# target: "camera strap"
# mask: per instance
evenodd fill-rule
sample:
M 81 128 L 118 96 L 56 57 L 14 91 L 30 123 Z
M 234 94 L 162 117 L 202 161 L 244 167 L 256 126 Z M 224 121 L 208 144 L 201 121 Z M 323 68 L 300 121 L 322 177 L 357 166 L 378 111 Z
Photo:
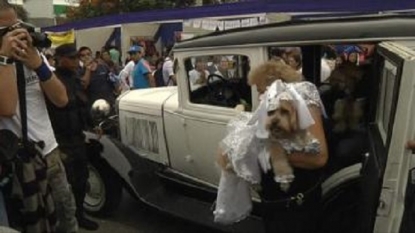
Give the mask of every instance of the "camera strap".
M 22 141 L 25 148 L 27 149 L 29 145 L 28 135 L 27 128 L 27 119 L 26 98 L 26 82 L 23 63 L 19 61 L 15 61 L 16 72 L 17 80 L 18 93 L 19 101 L 19 106 L 21 122 L 22 132 Z

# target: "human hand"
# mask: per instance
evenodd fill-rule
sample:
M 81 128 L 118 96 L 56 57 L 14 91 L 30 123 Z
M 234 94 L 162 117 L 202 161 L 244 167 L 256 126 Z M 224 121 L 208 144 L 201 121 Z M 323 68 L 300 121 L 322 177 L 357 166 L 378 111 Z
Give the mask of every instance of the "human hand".
M 30 69 L 32 69 L 32 70 L 37 68 L 41 65 L 43 61 L 36 47 L 33 46 L 33 42 L 32 38 L 26 29 L 16 29 L 13 31 L 19 31 L 19 38 L 15 40 L 16 46 L 13 46 L 11 52 L 12 58 L 13 58 L 22 62 Z
M 237 112 L 241 112 L 245 111 L 245 105 L 241 104 L 237 104 L 239 105 L 236 105 L 235 109 Z
M 95 71 L 97 68 L 98 64 L 97 62 L 93 60 L 88 60 L 90 61 L 87 61 L 85 66 L 87 70 L 91 71 Z
M 26 46 L 27 48 L 27 43 L 18 43 L 18 41 L 26 40 L 25 39 L 28 35 L 26 30 L 24 29 L 16 29 L 14 30 L 9 32 L 4 35 L 2 39 L 2 44 L 0 50 L 0 54 L 11 58 L 13 55 L 13 51 L 19 49 L 19 44 L 25 49 Z
M 216 157 L 216 162 L 222 170 L 230 171 L 234 171 L 233 170 L 232 166 L 228 158 L 228 155 L 222 151 L 223 150 L 219 148 Z
M 98 140 L 100 140 L 103 134 L 104 134 L 103 130 L 99 127 L 95 127 L 93 130 L 96 135 Z
M 409 140 L 409 142 L 408 140 L 405 146 L 407 150 L 408 149 L 414 151 L 415 151 L 415 140 Z

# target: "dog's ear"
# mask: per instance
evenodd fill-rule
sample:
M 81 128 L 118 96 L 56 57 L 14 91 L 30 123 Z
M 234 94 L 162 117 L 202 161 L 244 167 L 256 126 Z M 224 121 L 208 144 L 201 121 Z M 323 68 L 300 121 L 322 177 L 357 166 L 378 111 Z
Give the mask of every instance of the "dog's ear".
M 298 129 L 298 120 L 297 111 L 295 106 L 295 102 L 292 100 L 281 100 L 280 103 L 280 108 L 281 114 L 287 114 L 288 121 L 289 125 L 289 129 L 290 129 L 292 133 L 297 131 Z

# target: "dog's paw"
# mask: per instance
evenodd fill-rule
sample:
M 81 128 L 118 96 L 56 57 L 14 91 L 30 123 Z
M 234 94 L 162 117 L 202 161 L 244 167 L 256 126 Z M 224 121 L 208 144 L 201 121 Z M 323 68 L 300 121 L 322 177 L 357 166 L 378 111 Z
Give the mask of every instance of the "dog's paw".
M 279 174 L 274 176 L 274 181 L 278 183 L 284 184 L 288 184 L 294 181 L 295 176 L 292 174 Z
M 283 192 L 287 192 L 288 191 L 290 187 L 290 183 L 280 183 L 280 188 Z

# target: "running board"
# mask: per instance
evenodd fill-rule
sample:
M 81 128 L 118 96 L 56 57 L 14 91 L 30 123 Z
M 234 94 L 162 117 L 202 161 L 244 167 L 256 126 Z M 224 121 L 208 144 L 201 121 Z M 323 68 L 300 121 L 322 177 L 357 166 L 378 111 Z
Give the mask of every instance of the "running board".
M 153 207 L 172 216 L 188 220 L 197 224 L 206 226 L 210 228 L 227 232 L 250 233 L 260 233 L 264 232 L 261 219 L 255 216 L 251 216 L 244 220 L 231 226 L 225 226 L 214 223 L 213 218 L 213 201 L 207 201 L 200 198 L 192 197 L 195 193 L 195 187 L 189 189 L 183 195 L 183 189 L 179 190 L 171 187 L 186 187 L 185 183 L 180 184 L 180 186 L 173 185 L 173 182 L 170 178 L 170 184 L 166 186 L 166 172 L 163 177 L 159 172 L 157 176 L 150 176 L 133 172 L 132 177 L 132 181 L 143 201 Z M 142 184 L 148 184 L 146 190 L 139 190 L 138 187 L 146 187 Z M 210 195 L 205 194 L 208 200 Z
M 166 167 L 144 158 L 136 154 L 126 147 L 120 146 L 123 155 L 128 161 L 132 168 L 128 173 L 128 182 L 132 187 L 132 193 L 142 202 L 160 211 L 178 218 L 184 219 L 194 223 L 225 232 L 246 233 L 260 233 L 264 232 L 261 219 L 255 216 L 251 216 L 246 219 L 231 226 L 224 226 L 213 222 L 213 203 L 216 198 L 216 190 L 211 187 L 203 187 L 199 183 L 189 182 L 189 179 L 184 179 L 172 176 L 171 171 L 166 173 Z M 188 191 L 183 193 L 183 189 Z

